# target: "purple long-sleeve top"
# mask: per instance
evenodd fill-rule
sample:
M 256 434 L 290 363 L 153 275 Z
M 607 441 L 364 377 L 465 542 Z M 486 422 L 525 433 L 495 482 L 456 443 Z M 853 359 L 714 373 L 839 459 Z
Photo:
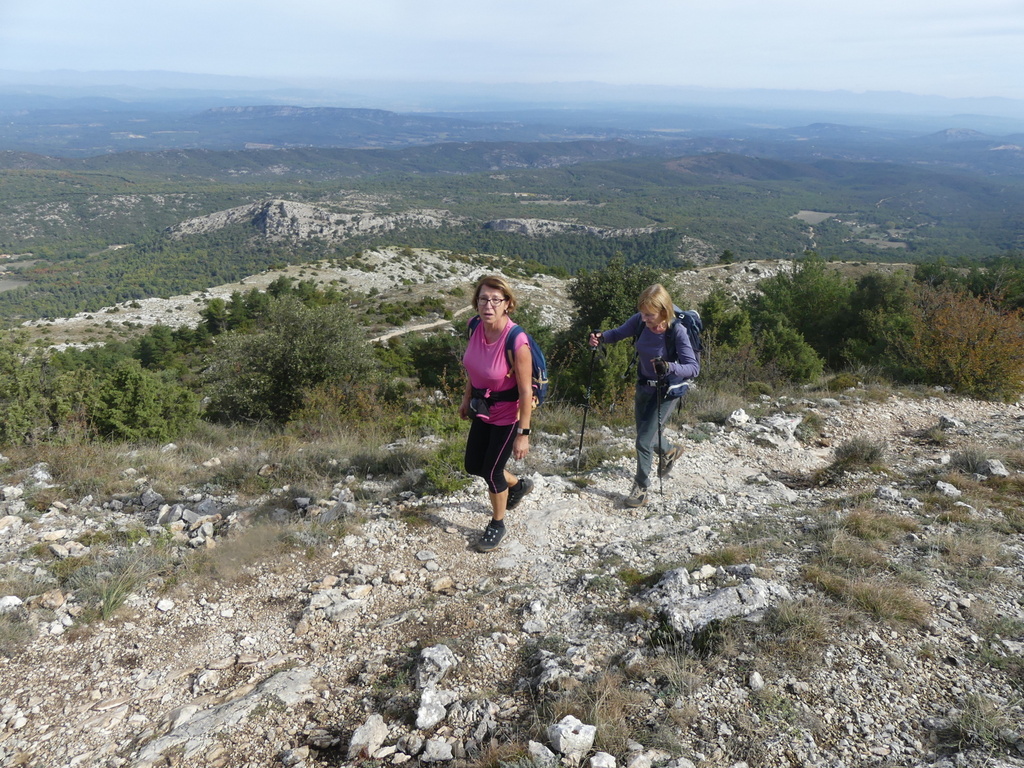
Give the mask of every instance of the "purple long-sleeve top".
M 638 356 L 638 377 L 641 381 L 655 380 L 657 376 L 652 361 L 659 357 L 665 359 L 669 366 L 668 378 L 672 381 L 683 381 L 697 377 L 700 371 L 699 361 L 694 353 L 688 334 L 682 322 L 673 319 L 667 331 L 659 334 L 651 331 L 643 322 L 638 312 L 619 327 L 602 332 L 602 341 L 607 344 L 633 338 L 638 327 L 643 328 L 635 344 Z M 666 337 L 669 333 L 673 335 L 675 355 L 673 359 L 669 359 Z

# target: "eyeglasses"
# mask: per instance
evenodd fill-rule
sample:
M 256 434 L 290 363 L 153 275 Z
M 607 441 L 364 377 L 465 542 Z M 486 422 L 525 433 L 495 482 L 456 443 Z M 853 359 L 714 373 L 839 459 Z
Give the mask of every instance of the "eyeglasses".
M 496 306 L 508 300 L 505 298 L 488 298 L 482 297 L 478 299 L 478 304 L 481 306 L 485 306 L 487 305 Z

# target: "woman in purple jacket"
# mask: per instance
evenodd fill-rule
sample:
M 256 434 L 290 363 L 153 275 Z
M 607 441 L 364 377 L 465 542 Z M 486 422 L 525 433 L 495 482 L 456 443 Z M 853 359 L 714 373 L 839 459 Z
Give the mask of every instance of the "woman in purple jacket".
M 644 290 L 638 300 L 638 312 L 618 328 L 591 333 L 589 343 L 593 348 L 602 343 L 613 343 L 630 338 L 634 339 L 638 363 L 637 369 L 638 377 L 634 403 L 635 407 L 637 466 L 633 487 L 624 502 L 627 507 L 639 507 L 646 503 L 654 452 L 660 452 L 659 477 L 667 476 L 683 450 L 662 440 L 659 447 L 659 424 L 664 425 L 693 379 L 699 374 L 700 366 L 683 323 L 676 318 L 674 305 L 668 292 L 661 284 L 655 284 Z

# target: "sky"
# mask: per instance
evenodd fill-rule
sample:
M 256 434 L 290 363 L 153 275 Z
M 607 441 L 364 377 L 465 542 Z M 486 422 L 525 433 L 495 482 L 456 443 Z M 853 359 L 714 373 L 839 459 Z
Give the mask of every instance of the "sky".
M 1024 97 L 1024 0 L 499 0 L 171 0 L 0 0 L 0 70 L 163 71 L 274 78 L 474 83 L 527 83 L 574 82 L 828 91 L 893 91 L 950 97 Z

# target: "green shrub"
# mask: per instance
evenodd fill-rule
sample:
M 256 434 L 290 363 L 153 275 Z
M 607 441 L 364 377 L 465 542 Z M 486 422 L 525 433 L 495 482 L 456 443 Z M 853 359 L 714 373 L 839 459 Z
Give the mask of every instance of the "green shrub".
M 830 378 L 826 381 L 825 388 L 830 392 L 841 392 L 858 386 L 859 382 L 858 378 L 852 374 L 843 372 Z
M 815 439 L 821 436 L 825 423 L 825 419 L 821 414 L 814 411 L 805 411 L 801 413 L 801 421 L 794 433 L 797 438 L 803 442 L 807 442 Z
M 832 368 L 842 364 L 840 349 L 852 326 L 850 300 L 854 290 L 853 283 L 817 256 L 812 255 L 799 262 L 791 274 L 783 272 L 761 282 L 758 291 L 743 304 L 750 313 L 756 337 L 761 338 L 767 332 L 779 338 L 769 342 L 769 356 L 782 351 L 787 357 L 778 363 L 783 370 L 793 370 L 794 381 L 810 381 L 815 377 L 807 367 L 814 358 L 818 360 L 818 374 L 825 360 Z M 806 345 L 810 351 L 797 351 L 801 345 Z
M 45 401 L 41 386 L 43 374 L 41 366 L 36 360 L 26 356 L 24 347 L 17 338 L 8 337 L 0 339 L 0 445 L 16 445 L 31 441 L 45 433 L 50 425 L 46 418 Z
M 91 413 L 91 422 L 99 434 L 112 439 L 133 441 L 146 440 L 168 440 L 194 425 L 198 417 L 197 400 L 190 391 L 158 374 L 145 370 L 137 360 L 122 360 L 98 387 Z
M 376 385 L 377 365 L 350 310 L 340 303 L 322 307 L 307 307 L 294 297 L 286 297 L 272 302 L 265 321 L 252 333 L 234 331 L 220 336 L 206 373 L 210 414 L 228 421 L 285 423 L 301 408 L 308 393 L 319 385 L 332 384 L 341 404 L 354 404 Z
M 800 332 L 778 317 L 767 318 L 758 335 L 759 357 L 763 363 L 777 368 L 788 380 L 798 383 L 806 383 L 814 381 L 822 374 L 824 362 L 814 349 L 803 337 Z
M 409 343 L 409 355 L 411 367 L 421 386 L 430 389 L 458 389 L 464 381 L 464 373 L 461 359 L 467 340 L 449 332 L 440 332 L 414 340 Z
M 714 348 L 737 349 L 753 343 L 753 334 L 750 315 L 745 309 L 738 308 L 728 294 L 720 287 L 713 290 L 698 307 L 704 327 L 701 336 L 706 348 Z

